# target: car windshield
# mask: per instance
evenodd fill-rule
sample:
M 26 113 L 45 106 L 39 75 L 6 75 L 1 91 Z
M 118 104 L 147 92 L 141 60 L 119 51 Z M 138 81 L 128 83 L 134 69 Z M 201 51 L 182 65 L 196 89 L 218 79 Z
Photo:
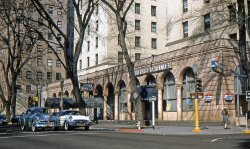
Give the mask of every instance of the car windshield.
M 62 114 L 65 115 L 80 115 L 79 111 L 66 111 Z
M 36 109 L 35 108 L 34 113 L 38 113 L 49 114 L 49 110 L 44 108 L 40 108 L 42 109 Z

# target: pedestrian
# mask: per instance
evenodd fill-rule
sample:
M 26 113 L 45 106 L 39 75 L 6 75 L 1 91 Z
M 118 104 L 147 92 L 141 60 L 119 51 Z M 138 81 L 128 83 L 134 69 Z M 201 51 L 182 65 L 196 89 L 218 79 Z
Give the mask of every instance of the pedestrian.
M 224 107 L 224 108 L 221 113 L 221 114 L 223 118 L 224 129 L 229 129 L 228 125 L 229 123 L 229 116 L 230 116 L 228 111 L 226 107 Z

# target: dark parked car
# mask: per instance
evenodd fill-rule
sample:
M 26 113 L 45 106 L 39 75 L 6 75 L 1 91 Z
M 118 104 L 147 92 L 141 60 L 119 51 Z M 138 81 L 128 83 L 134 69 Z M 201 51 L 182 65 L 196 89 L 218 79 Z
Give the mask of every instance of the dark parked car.
M 11 120 L 12 125 L 15 124 L 17 124 L 19 127 L 20 123 L 20 119 L 22 115 L 16 115 L 14 119 L 13 117 Z
M 5 117 L 1 114 L 0 115 L 0 125 L 3 125 L 8 123 Z
M 24 130 L 27 128 L 31 128 L 33 132 L 34 131 L 35 131 L 39 128 L 41 128 L 43 130 L 46 128 L 52 128 L 53 130 L 57 130 L 59 126 L 59 120 L 56 119 L 58 118 L 51 115 L 50 116 L 49 110 L 48 108 L 42 107 L 31 107 L 20 117 L 20 121 L 21 129 Z

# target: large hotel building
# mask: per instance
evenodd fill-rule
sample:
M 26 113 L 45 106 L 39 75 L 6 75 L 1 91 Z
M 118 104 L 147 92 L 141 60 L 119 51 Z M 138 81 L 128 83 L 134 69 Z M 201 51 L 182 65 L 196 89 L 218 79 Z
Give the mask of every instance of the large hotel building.
M 217 0 L 149 0 L 146 2 L 142 0 L 135 0 L 127 18 L 129 24 L 126 40 L 129 50 L 130 57 L 135 64 L 135 71 L 137 78 L 137 85 L 151 89 L 157 98 L 155 102 L 155 115 L 158 121 L 170 121 L 195 120 L 194 109 L 195 78 L 197 78 L 199 104 L 198 106 L 200 121 L 222 121 L 221 112 L 224 107 L 227 107 L 231 116 L 231 121 L 235 124 L 243 124 L 245 113 L 249 110 L 245 95 L 247 86 L 246 82 L 247 78 L 239 62 L 238 49 L 239 30 L 237 22 L 237 9 L 238 5 L 235 0 L 228 0 L 228 2 Z M 88 109 L 89 114 L 104 120 L 135 120 L 135 107 L 132 101 L 130 101 L 130 84 L 127 69 L 123 59 L 123 55 L 118 40 L 118 34 L 115 22 L 112 14 L 100 3 L 96 8 L 90 23 L 86 31 L 86 37 L 82 49 L 78 64 L 78 68 L 79 80 L 83 86 L 84 98 L 93 102 L 97 102 L 100 97 L 103 103 L 101 106 L 93 106 Z M 59 82 L 48 84 L 47 97 L 60 97 L 61 87 Z M 143 103 L 144 119 L 149 121 L 152 117 L 152 113 L 151 102 L 144 100 Z M 72 91 L 73 89 L 70 80 L 65 80 L 63 88 L 64 96 L 69 98 L 73 98 Z M 244 0 L 245 4 L 246 16 L 250 14 L 248 10 L 250 3 L 248 0 Z M 247 41 L 250 40 L 247 33 Z M 193 69 L 196 65 L 197 70 Z

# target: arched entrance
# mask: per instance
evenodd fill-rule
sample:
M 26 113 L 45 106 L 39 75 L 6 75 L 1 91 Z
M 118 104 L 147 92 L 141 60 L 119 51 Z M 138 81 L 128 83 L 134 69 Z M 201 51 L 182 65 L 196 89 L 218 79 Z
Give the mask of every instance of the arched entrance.
M 165 77 L 163 87 L 164 85 L 163 90 L 163 111 L 172 112 L 177 112 L 177 95 L 176 84 L 174 76 L 171 72 L 168 72 Z
M 107 102 L 107 119 L 110 120 L 114 120 L 114 116 L 115 102 L 114 85 L 113 87 L 112 83 L 108 83 L 107 87 L 108 91 Z
M 146 84 L 147 95 L 149 99 L 151 96 L 155 96 L 156 98 L 155 105 L 154 109 L 155 107 L 155 118 L 158 118 L 158 99 L 157 95 L 158 96 L 156 88 L 156 81 L 154 76 L 152 75 L 148 75 L 145 80 Z M 146 101 L 144 101 L 143 103 L 144 113 L 145 111 L 144 115 L 144 119 L 147 120 L 152 120 L 152 102 Z
M 97 107 L 95 108 L 94 109 L 94 121 L 95 119 L 97 124 L 98 122 L 98 120 L 103 120 L 103 114 L 104 110 L 103 107 Z M 98 97 L 103 99 L 101 100 L 104 100 L 103 91 L 103 89 L 101 85 L 99 84 L 98 84 L 95 89 L 94 93 L 94 97 Z
M 122 116 L 123 118 L 123 120 L 126 115 L 128 111 L 128 104 L 127 95 L 127 91 L 125 82 L 121 80 L 119 83 L 118 88 L 119 86 L 118 101 L 118 108 L 119 112 L 118 112 L 120 116 L 119 117 L 120 120 Z

